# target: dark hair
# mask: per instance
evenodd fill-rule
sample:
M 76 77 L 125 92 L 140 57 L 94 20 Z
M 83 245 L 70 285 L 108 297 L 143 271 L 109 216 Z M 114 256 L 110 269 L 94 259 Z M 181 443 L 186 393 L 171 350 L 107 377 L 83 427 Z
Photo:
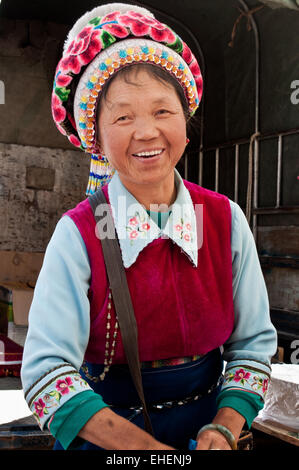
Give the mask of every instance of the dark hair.
M 176 79 L 171 74 L 160 67 L 156 65 L 144 63 L 139 63 L 123 67 L 118 71 L 112 75 L 112 76 L 104 86 L 101 92 L 99 100 L 97 107 L 97 122 L 101 101 L 106 99 L 106 96 L 110 86 L 114 79 L 118 76 L 122 76 L 126 83 L 131 84 L 138 86 L 138 83 L 129 80 L 131 76 L 133 70 L 144 70 L 151 76 L 155 79 L 174 88 L 181 103 L 185 118 L 187 124 L 190 118 L 189 106 L 183 89 Z

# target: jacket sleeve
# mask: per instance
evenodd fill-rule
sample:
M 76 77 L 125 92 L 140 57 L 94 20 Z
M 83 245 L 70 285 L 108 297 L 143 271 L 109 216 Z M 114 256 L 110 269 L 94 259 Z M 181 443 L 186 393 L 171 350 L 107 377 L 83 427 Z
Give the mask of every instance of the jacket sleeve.
M 21 375 L 24 395 L 28 405 L 42 429 L 58 409 L 76 395 L 91 389 L 79 372 L 83 360 L 89 337 L 90 319 L 90 309 L 88 295 L 90 272 L 89 260 L 84 242 L 75 224 L 67 215 L 59 220 L 46 250 L 42 268 L 37 281 L 29 314 L 29 326 L 24 348 Z
M 271 358 L 277 350 L 277 336 L 276 331 L 270 319 L 269 304 L 267 291 L 259 260 L 254 238 L 242 209 L 235 203 L 230 201 L 232 212 L 232 233 L 231 237 L 233 280 L 233 292 L 235 320 L 233 333 L 224 345 L 224 352 L 223 357 L 226 362 L 225 375 L 222 391 L 240 391 L 256 395 L 263 401 L 267 390 L 271 373 Z

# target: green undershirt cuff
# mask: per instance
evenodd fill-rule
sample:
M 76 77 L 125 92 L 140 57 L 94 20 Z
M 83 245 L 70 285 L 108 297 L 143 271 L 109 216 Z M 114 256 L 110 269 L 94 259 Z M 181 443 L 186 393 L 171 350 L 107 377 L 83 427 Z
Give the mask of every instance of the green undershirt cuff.
M 89 419 L 96 413 L 105 407 L 110 406 L 105 403 L 100 395 L 91 390 L 87 390 L 78 394 L 66 402 L 55 414 L 50 427 L 51 434 L 57 439 L 65 450 L 69 450 L 74 449 L 85 442 L 82 438 L 77 437 L 80 431 Z
M 239 413 L 245 418 L 248 429 L 250 429 L 252 423 L 264 405 L 263 399 L 259 395 L 244 391 L 230 389 L 232 390 L 225 390 L 220 393 L 217 398 L 217 405 L 218 409 L 225 407 L 229 407 L 233 409 Z

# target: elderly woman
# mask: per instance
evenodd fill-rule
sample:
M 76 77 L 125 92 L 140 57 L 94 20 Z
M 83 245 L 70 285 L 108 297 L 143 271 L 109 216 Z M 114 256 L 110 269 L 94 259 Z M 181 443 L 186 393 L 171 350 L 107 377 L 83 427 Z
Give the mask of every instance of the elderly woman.
M 89 196 L 101 188 L 111 209 L 138 328 L 138 345 L 144 393 L 154 433 L 146 433 L 140 404 L 128 368 L 116 311 L 107 276 L 101 243 L 95 230 L 96 222 L 88 198 L 62 216 L 49 243 L 36 287 L 29 318 L 29 329 L 24 351 L 22 381 L 26 400 L 42 429 L 49 429 L 56 439 L 55 449 L 187 449 L 190 439 L 197 440 L 197 449 L 234 449 L 243 426 L 248 428 L 263 405 L 271 370 L 271 358 L 276 351 L 276 332 L 270 321 L 267 294 L 252 234 L 240 207 L 228 198 L 182 179 L 176 168 L 188 142 L 186 127 L 199 104 L 202 92 L 202 77 L 194 55 L 174 31 L 157 21 L 148 10 L 127 4 L 109 4 L 97 8 L 83 16 L 71 30 L 56 72 L 52 101 L 53 117 L 58 128 L 75 145 L 91 153 L 91 170 L 87 192 Z

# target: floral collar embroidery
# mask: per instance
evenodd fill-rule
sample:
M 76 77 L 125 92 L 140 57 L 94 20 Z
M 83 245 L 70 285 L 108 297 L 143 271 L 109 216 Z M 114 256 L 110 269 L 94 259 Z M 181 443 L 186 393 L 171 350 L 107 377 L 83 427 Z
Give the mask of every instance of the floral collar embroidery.
M 177 189 L 177 197 L 175 202 L 169 209 L 171 212 L 164 228 L 160 229 L 154 221 L 148 214 L 144 206 L 140 204 L 130 192 L 125 188 L 120 179 L 117 170 L 114 174 L 108 186 L 108 193 L 115 225 L 120 246 L 124 265 L 128 269 L 136 260 L 140 252 L 155 239 L 160 238 L 169 238 L 179 246 L 193 264 L 197 268 L 198 256 L 197 231 L 196 218 L 192 200 L 189 192 L 185 186 L 179 173 L 175 168 L 175 182 Z

